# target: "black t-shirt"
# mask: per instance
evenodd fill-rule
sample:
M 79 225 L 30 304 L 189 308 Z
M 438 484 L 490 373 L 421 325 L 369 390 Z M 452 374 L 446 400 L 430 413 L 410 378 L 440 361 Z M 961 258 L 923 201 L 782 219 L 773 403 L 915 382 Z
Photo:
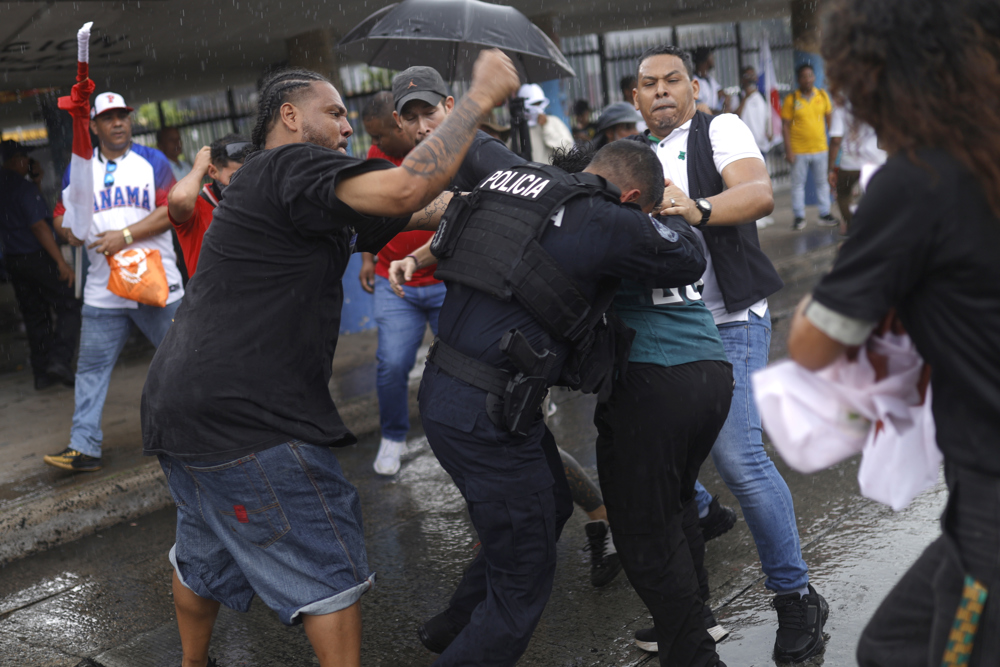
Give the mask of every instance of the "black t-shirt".
M 408 223 L 406 219 L 371 218 L 358 213 L 337 199 L 334 190 L 340 178 L 394 166 L 384 160 L 360 160 L 314 144 L 300 143 L 254 153 L 234 176 L 204 238 L 197 273 L 191 279 L 174 322 L 152 361 L 142 399 L 144 453 L 207 460 L 232 459 L 294 439 L 325 446 L 343 446 L 356 441 L 337 413 L 328 388 L 339 329 L 343 296 L 341 280 L 352 251 L 376 252 Z
M 696 282 L 704 271 L 705 259 L 700 244 L 690 226 L 681 218 L 673 216 L 662 222 L 654 222 L 636 207 L 616 205 L 600 197 L 571 199 L 559 225 L 549 224 L 541 238 L 541 244 L 587 299 L 593 301 L 602 280 L 626 278 L 656 287 L 676 287 Z M 499 341 L 508 330 L 514 328 L 520 329 L 538 353 L 547 348 L 564 361 L 569 350 L 565 344 L 554 341 L 528 311 L 515 298 L 505 303 L 471 287 L 447 281 L 447 293 L 439 318 L 439 337 L 462 353 L 511 372 L 515 368 L 499 349 Z M 550 380 L 558 377 L 561 363 L 553 368 Z
M 831 273 L 822 279 L 813 296 L 818 302 L 843 316 L 876 323 L 894 306 L 921 355 L 932 367 L 933 411 L 936 423 L 938 443 L 947 460 L 1000 475 L 1000 260 L 1000 222 L 990 209 L 979 181 L 945 151 L 918 151 L 916 164 L 903 154 L 893 156 L 873 178 L 852 222 L 852 233 L 841 250 Z
M 461 192 L 470 192 L 484 179 L 498 170 L 511 168 L 525 163 L 526 161 L 506 147 L 502 142 L 480 130 L 476 135 L 456 175 L 451 184 L 452 188 Z

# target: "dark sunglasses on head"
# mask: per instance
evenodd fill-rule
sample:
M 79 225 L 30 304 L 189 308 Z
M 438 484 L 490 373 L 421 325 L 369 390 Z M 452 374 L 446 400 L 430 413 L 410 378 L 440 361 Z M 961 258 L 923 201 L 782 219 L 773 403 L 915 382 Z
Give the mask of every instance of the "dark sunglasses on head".
M 114 173 L 116 170 L 118 165 L 114 162 L 109 160 L 106 165 L 106 172 L 104 178 L 104 187 L 110 187 L 114 185 Z
M 227 158 L 242 161 L 245 157 L 247 150 L 252 146 L 252 142 L 235 142 L 237 143 L 232 143 L 225 146 L 225 150 Z

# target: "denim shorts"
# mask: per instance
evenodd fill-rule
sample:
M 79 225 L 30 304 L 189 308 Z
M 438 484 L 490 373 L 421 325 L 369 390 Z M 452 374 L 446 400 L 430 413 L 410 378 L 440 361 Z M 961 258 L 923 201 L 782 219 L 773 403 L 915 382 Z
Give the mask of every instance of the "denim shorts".
M 176 541 L 168 555 L 182 584 L 203 598 L 212 599 L 238 611 L 247 611 L 255 593 L 289 626 L 301 622 L 300 614 L 324 615 L 349 607 L 374 585 L 375 575 L 368 570 L 359 494 L 346 479 L 332 450 L 296 440 L 237 459 L 214 463 L 182 461 L 166 455 L 158 456 L 177 507 Z

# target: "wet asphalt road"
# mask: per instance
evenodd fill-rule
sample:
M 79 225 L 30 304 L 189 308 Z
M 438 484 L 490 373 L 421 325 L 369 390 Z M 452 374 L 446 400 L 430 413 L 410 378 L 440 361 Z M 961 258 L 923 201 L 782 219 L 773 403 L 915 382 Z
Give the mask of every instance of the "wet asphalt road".
M 67 545 L 8 564 L 0 570 L 0 666 L 74 667 L 87 656 L 108 667 L 176 667 L 181 661 L 170 589 L 170 567 L 166 554 L 172 542 L 174 515 L 172 508 L 97 533 Z M 363 598 L 363 665 L 403 667 L 429 666 L 435 657 L 421 646 L 414 631 L 420 622 L 441 610 L 477 542 L 461 497 L 430 451 L 416 423 L 411 433 L 411 452 L 400 473 L 392 479 L 377 477 L 370 467 L 378 445 L 374 437 L 338 453 L 346 475 L 358 486 L 362 500 L 370 565 L 378 574 L 378 586 Z M 947 495 L 942 484 L 922 496 L 907 510 L 898 514 L 858 496 L 856 459 L 811 477 L 792 472 L 776 460 L 793 493 L 805 558 L 811 570 L 812 583 L 830 604 L 826 652 L 805 664 L 835 667 L 854 664 L 856 639 L 882 597 L 939 531 L 937 521 Z M 521 665 L 568 667 L 659 664 L 630 643 L 633 631 L 651 624 L 648 614 L 622 574 L 604 589 L 591 588 L 583 525 L 587 517 L 578 509 L 563 531 L 553 594 Z M 770 656 L 776 623 L 749 531 L 741 519 L 732 531 L 708 544 L 707 559 L 716 617 L 733 634 L 718 646 L 728 667 L 774 665 Z M 222 667 L 317 665 L 301 627 L 286 628 L 257 600 L 247 615 L 223 609 L 217 624 L 211 653 Z M 557 392 L 558 410 L 549 423 L 559 441 L 596 479 L 592 397 Z M 814 275 L 780 292 L 771 302 L 775 323 L 771 359 L 783 356 L 788 319 L 783 317 L 815 279 Z M 738 508 L 709 461 L 701 473 L 702 482 L 726 504 Z
M 0 572 L 0 665 L 75 666 L 86 655 L 109 667 L 177 666 L 180 656 L 169 587 L 170 567 L 165 555 L 172 542 L 173 510 L 165 510 L 9 565 Z M 379 478 L 369 468 L 378 444 L 373 440 L 341 451 L 342 466 L 361 491 L 370 564 L 379 577 L 375 590 L 363 598 L 364 626 L 363 665 L 428 666 L 435 657 L 421 647 L 414 631 L 419 622 L 440 610 L 477 541 L 460 496 L 419 436 L 411 444 L 411 456 L 396 479 Z M 943 486 L 927 493 L 900 515 L 858 496 L 854 460 L 809 478 L 783 469 L 795 499 L 804 549 L 816 588 L 827 597 L 831 607 L 826 653 L 807 664 L 852 665 L 857 635 L 879 601 L 937 531 L 936 519 L 945 501 Z M 599 591 L 589 585 L 582 512 L 576 511 L 562 535 L 554 593 L 521 665 L 578 666 L 657 664 L 629 643 L 632 632 L 648 624 L 648 615 L 623 576 Z M 708 544 L 708 564 L 718 620 L 733 633 L 718 649 L 729 666 L 768 665 L 776 624 L 747 527 L 741 520 L 733 531 Z M 248 615 L 222 610 L 211 653 L 226 667 L 316 664 L 301 628 L 286 628 L 258 601 Z M 552 422 L 558 439 L 591 471 L 595 468 L 590 398 L 564 394 Z M 701 480 L 727 504 L 735 504 L 709 464 Z

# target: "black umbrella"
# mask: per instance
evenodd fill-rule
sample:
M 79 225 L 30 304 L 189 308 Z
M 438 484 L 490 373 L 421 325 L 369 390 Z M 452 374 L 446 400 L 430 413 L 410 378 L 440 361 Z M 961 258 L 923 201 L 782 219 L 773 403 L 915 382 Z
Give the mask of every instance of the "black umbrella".
M 480 50 L 487 48 L 499 48 L 510 57 L 525 81 L 536 82 L 575 76 L 575 72 L 552 41 L 526 17 L 513 7 L 495 5 L 475 0 L 405 0 L 397 4 L 390 5 L 371 15 L 347 34 L 338 45 L 339 50 L 349 56 L 373 66 L 402 70 L 414 65 L 432 66 L 448 81 L 470 80 L 472 66 Z

